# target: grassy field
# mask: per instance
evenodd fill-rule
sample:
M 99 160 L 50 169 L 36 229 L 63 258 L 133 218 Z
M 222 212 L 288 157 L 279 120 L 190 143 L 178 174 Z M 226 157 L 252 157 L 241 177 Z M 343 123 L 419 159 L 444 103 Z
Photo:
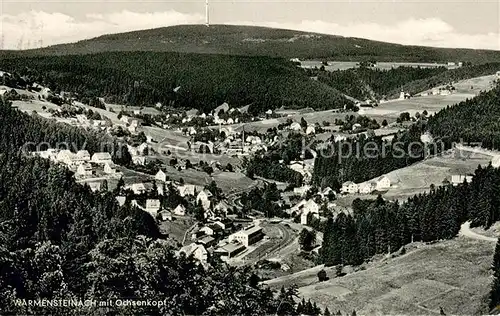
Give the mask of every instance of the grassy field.
M 404 168 L 399 169 L 391 172 L 385 175 L 391 180 L 391 188 L 382 195 L 386 198 L 394 200 L 404 200 L 409 197 L 429 190 L 431 184 L 437 186 L 441 185 L 444 179 L 451 180 L 451 175 L 458 175 L 473 174 L 479 165 L 486 166 L 491 160 L 491 156 L 477 153 L 462 152 L 456 151 L 448 151 L 444 156 L 431 158 Z M 349 196 L 339 198 L 338 203 L 342 205 L 346 205 L 353 200 L 353 196 Z M 366 198 L 376 198 L 372 195 L 358 195 L 355 197 Z
M 322 283 L 315 282 L 314 284 L 299 288 L 299 295 L 315 302 L 323 308 L 327 306 L 332 311 L 351 312 L 354 308 L 359 315 L 397 315 L 439 315 L 439 306 L 448 314 L 460 314 L 465 315 L 484 314 L 491 280 L 489 271 L 493 255 L 494 243 L 473 240 L 460 237 L 456 239 L 430 245 L 422 245 L 417 249 L 397 258 L 384 260 L 380 262 L 369 265 L 366 270 L 356 272 L 340 278 L 335 278 Z M 332 273 L 327 274 L 333 278 Z

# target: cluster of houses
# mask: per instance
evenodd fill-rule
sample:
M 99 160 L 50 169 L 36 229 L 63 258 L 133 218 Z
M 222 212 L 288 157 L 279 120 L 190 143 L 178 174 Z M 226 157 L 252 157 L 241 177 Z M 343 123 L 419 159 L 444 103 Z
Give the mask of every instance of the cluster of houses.
M 313 124 L 308 124 L 304 131 L 306 135 L 316 134 L 316 126 Z M 303 130 L 302 126 L 297 122 L 293 122 L 288 128 L 289 130 L 298 132 Z
M 370 194 L 376 191 L 379 192 L 387 191 L 391 187 L 391 183 L 390 179 L 386 176 L 382 176 L 373 181 L 357 184 L 351 181 L 344 182 L 341 189 L 341 193 L 346 194 Z
M 192 234 L 191 238 L 193 242 L 190 244 L 181 248 L 178 253 L 183 253 L 187 256 L 191 255 L 206 267 L 209 254 L 215 255 L 226 261 L 240 254 L 250 246 L 263 239 L 264 235 L 261 226 L 252 225 L 240 230 L 233 232 L 235 227 L 233 221 L 227 218 L 215 219 L 199 229 L 199 230 Z
M 76 180 L 82 180 L 100 177 L 121 178 L 123 174 L 118 171 L 112 160 L 111 155 L 107 152 L 99 152 L 92 155 L 86 150 L 81 150 L 75 153 L 74 153 L 67 149 L 63 150 L 53 149 L 50 148 L 44 151 L 40 151 L 32 152 L 32 155 L 51 160 L 51 161 L 62 164 L 75 173 Z M 100 189 L 100 186 L 92 183 L 91 187 L 94 191 Z

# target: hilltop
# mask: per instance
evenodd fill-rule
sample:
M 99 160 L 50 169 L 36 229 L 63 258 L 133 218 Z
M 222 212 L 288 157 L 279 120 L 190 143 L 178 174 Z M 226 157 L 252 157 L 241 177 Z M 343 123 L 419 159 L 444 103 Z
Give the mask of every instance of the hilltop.
M 364 39 L 290 30 L 251 26 L 223 25 L 212 25 L 208 27 L 201 25 L 180 25 L 175 26 L 107 35 L 102 36 L 69 44 L 63 44 L 35 50 L 24 51 L 20 54 L 62 55 L 71 54 L 81 54 L 117 51 L 145 51 L 214 54 L 256 56 L 266 56 L 308 59 L 327 58 L 333 60 L 365 60 L 374 59 L 378 61 L 446 62 L 451 61 L 464 61 L 476 63 L 482 63 L 492 61 L 500 61 L 500 51 L 427 47 L 417 46 L 407 46 Z M 19 52 L 4 51 L 3 55 L 19 54 Z

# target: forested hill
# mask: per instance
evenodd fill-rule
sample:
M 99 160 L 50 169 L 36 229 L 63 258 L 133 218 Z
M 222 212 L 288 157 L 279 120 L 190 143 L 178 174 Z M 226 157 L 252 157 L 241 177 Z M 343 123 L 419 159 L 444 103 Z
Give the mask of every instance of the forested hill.
M 331 72 L 318 69 L 307 69 L 308 76 L 317 76 L 319 81 L 324 83 L 346 94 L 359 100 L 364 100 L 368 98 L 374 98 L 378 99 L 384 97 L 391 98 L 398 97 L 401 90 L 411 94 L 415 94 L 438 86 L 452 83 L 460 80 L 495 74 L 500 68 L 500 62 L 496 62 L 474 65 L 468 65 L 454 69 L 448 69 L 444 67 L 434 68 L 404 67 L 400 67 L 387 70 L 383 70 L 364 67 L 341 70 Z
M 82 97 L 105 97 L 108 102 L 125 104 L 150 106 L 160 102 L 165 105 L 189 109 L 194 108 L 204 111 L 209 111 L 225 102 L 234 107 L 250 105 L 250 112 L 260 112 L 279 107 L 327 109 L 342 107 L 350 102 L 340 93 L 327 85 L 310 79 L 306 73 L 287 60 L 278 58 L 188 54 L 144 52 L 114 52 L 89 55 L 80 55 L 6 58 L 0 60 L 0 69 L 31 78 L 57 92 L 61 90 L 65 91 L 76 92 Z
M 145 30 L 103 36 L 70 44 L 59 45 L 37 50 L 25 51 L 24 54 L 38 54 L 57 55 L 91 53 L 111 51 L 151 51 L 193 53 L 257 56 L 274 56 L 305 59 L 324 58 L 339 60 L 367 60 L 372 59 L 380 61 L 446 62 L 451 61 L 465 61 L 477 63 L 482 63 L 490 61 L 500 61 L 500 51 L 464 49 L 439 48 L 416 46 L 407 46 L 362 39 L 289 30 L 250 26 L 224 25 L 212 25 L 208 28 L 203 25 L 180 25 L 169 27 Z

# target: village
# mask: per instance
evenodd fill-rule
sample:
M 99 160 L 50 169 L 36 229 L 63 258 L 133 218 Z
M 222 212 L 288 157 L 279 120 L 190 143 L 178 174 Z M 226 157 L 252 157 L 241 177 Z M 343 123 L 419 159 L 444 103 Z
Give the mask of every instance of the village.
M 438 105 L 442 107 L 455 100 L 455 87 L 449 86 L 438 87 L 413 96 L 402 91 L 397 100 L 368 100 L 355 102 L 357 117 L 367 116 L 379 122 L 386 119 L 390 124 L 379 124 L 375 131 L 360 123 L 354 123 L 347 128 L 323 123 L 325 112 L 316 112 L 268 110 L 261 116 L 251 116 L 245 108 L 233 108 L 225 102 L 208 114 L 192 111 L 164 113 L 161 103 L 152 108 L 127 107 L 105 103 L 103 98 L 95 100 L 93 106 L 77 101 L 71 93 L 54 94 L 48 88 L 37 85 L 24 90 L 1 87 L 2 98 L 14 99 L 13 106 L 27 113 L 55 120 L 60 123 L 103 133 L 123 141 L 131 159 L 129 166 L 114 164 L 112 155 L 108 151 L 90 153 L 84 149 L 72 151 L 68 148 L 38 148 L 29 153 L 64 166 L 74 173 L 75 181 L 87 185 L 94 192 L 114 191 L 120 207 L 127 203 L 150 214 L 160 227 L 180 229 L 183 233 L 176 235 L 180 253 L 194 256 L 203 266 L 208 267 L 208 257 L 216 256 L 231 264 L 251 263 L 258 259 L 270 259 L 284 261 L 300 248 L 299 233 L 304 229 L 310 231 L 330 216 L 351 212 L 350 207 L 342 201 L 357 198 L 374 198 L 400 186 L 398 179 L 392 179 L 386 175 L 361 183 L 345 181 L 338 192 L 329 187 L 317 189 L 312 182 L 317 151 L 311 150 L 311 158 L 302 154 L 299 159 L 279 163 L 300 174 L 303 180 L 302 185 L 290 188 L 284 183 L 279 183 L 280 193 L 278 204 L 282 205 L 285 218 L 279 218 L 280 225 L 263 222 L 266 217 L 256 212 L 240 216 L 242 206 L 238 203 L 238 194 L 267 183 L 268 180 L 249 180 L 252 185 L 242 190 L 224 188 L 220 194 L 215 175 L 237 174 L 244 177 L 243 161 L 278 147 L 292 135 L 318 140 L 316 150 L 335 142 L 372 133 L 389 140 L 422 115 L 406 108 L 397 109 L 398 102 L 405 104 L 411 99 L 420 102 L 431 97 L 451 99 Z M 471 182 L 473 174 L 451 172 L 439 185 Z M 339 120 L 352 113 L 348 108 L 341 111 L 328 111 L 328 119 Z M 173 195 L 179 197 L 174 204 L 165 202 L 165 197 Z M 189 174 L 195 174 L 194 181 L 187 181 Z M 497 156 L 492 161 L 495 166 L 500 164 Z M 387 111 L 384 106 L 391 106 L 397 110 Z M 428 106 L 429 113 L 439 108 Z

